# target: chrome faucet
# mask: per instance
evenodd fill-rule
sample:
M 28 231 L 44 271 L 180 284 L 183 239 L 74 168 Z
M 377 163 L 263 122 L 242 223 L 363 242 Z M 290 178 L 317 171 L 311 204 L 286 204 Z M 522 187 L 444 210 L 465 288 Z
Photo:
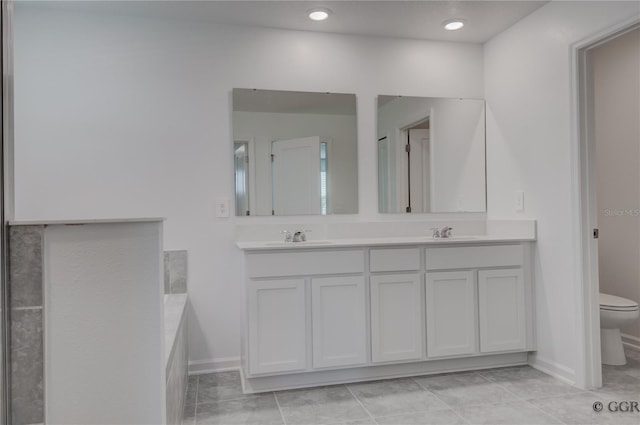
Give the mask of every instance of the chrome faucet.
M 310 232 L 312 230 L 305 229 L 307 230 L 299 230 L 294 232 L 292 241 L 295 242 L 305 242 L 306 240 L 306 232 Z
M 293 235 L 290 231 L 286 230 L 283 230 L 279 233 L 284 234 L 284 243 L 293 242 Z
M 446 226 L 441 229 L 439 229 L 435 227 L 430 228 L 431 231 L 432 229 L 432 237 L 435 238 L 447 238 L 451 237 L 451 232 L 454 228 L 447 226 Z

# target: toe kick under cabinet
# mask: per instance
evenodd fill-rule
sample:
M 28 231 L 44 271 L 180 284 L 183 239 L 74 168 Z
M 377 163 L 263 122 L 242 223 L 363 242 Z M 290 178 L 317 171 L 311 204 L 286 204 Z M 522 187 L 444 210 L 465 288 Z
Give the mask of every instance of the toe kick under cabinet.
M 459 370 L 525 364 L 527 352 L 534 351 L 533 296 L 531 262 L 532 242 L 492 243 L 479 244 L 429 244 L 410 246 L 366 246 L 249 250 L 245 252 L 245 271 L 242 363 L 244 392 L 255 392 Z

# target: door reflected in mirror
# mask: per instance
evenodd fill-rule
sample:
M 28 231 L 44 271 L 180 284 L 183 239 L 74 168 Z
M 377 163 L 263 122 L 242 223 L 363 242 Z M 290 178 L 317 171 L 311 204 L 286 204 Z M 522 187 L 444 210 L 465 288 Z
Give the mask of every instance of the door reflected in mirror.
M 483 100 L 470 99 L 406 97 L 380 95 L 378 99 L 377 130 L 378 176 L 378 201 L 380 213 L 404 213 L 486 212 L 485 105 Z
M 353 214 L 358 212 L 356 99 L 354 94 L 319 93 L 244 89 L 233 89 L 233 123 L 235 191 L 236 215 L 308 215 Z

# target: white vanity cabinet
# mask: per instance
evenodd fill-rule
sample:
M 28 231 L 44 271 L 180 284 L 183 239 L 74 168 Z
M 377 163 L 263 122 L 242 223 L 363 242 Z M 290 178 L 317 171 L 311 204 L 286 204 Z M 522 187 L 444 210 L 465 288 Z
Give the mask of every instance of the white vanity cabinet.
M 524 274 L 522 268 L 512 269 L 482 270 L 478 272 L 479 327 L 480 333 L 480 351 L 484 353 L 526 349 L 526 302 Z
M 422 283 L 420 250 L 417 246 L 407 248 L 371 248 L 369 254 L 370 262 L 371 348 L 372 364 L 401 361 L 420 360 L 424 355 L 424 319 L 422 297 Z
M 306 369 L 306 314 L 305 279 L 287 279 L 285 280 L 251 280 L 248 284 L 247 292 L 248 304 L 248 318 L 249 371 L 253 374 L 258 374 L 302 370 Z
M 348 277 L 324 277 L 311 279 L 313 368 L 323 368 L 365 364 L 367 360 L 366 337 L 366 309 L 365 280 L 363 276 L 350 276 Z
M 531 260 L 531 243 L 527 241 L 495 242 L 437 242 L 428 243 L 362 244 L 351 246 L 303 246 L 245 249 L 243 368 L 242 380 L 246 392 L 258 392 L 451 371 L 526 364 L 528 351 L 534 351 Z
M 432 357 L 525 350 L 527 346 L 527 296 L 524 269 L 530 267 L 527 260 L 528 250 L 519 245 L 433 248 L 426 248 L 426 270 L 427 356 Z
M 454 356 L 459 355 L 471 354 L 477 351 L 477 328 L 476 287 L 474 271 L 447 271 L 427 273 L 426 278 L 426 291 L 427 349 L 428 357 Z
M 364 249 L 351 249 L 347 250 L 306 250 L 262 252 L 246 254 L 247 285 L 245 289 L 246 299 L 246 337 L 248 368 L 248 375 L 269 375 L 299 371 L 366 364 L 367 360 L 366 288 L 364 274 Z
M 423 357 L 424 333 L 422 306 L 422 279 L 420 273 L 402 274 L 392 274 L 372 275 L 370 279 L 371 297 L 371 331 L 372 363 L 379 363 L 399 361 L 418 360 Z

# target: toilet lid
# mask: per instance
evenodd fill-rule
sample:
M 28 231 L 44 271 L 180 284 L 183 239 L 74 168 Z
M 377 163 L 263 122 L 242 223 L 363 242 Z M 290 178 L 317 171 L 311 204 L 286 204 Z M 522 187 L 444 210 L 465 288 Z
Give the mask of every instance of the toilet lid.
M 599 296 L 599 300 L 600 306 L 606 309 L 627 310 L 633 310 L 638 308 L 638 303 L 628 299 L 608 294 L 600 293 Z

